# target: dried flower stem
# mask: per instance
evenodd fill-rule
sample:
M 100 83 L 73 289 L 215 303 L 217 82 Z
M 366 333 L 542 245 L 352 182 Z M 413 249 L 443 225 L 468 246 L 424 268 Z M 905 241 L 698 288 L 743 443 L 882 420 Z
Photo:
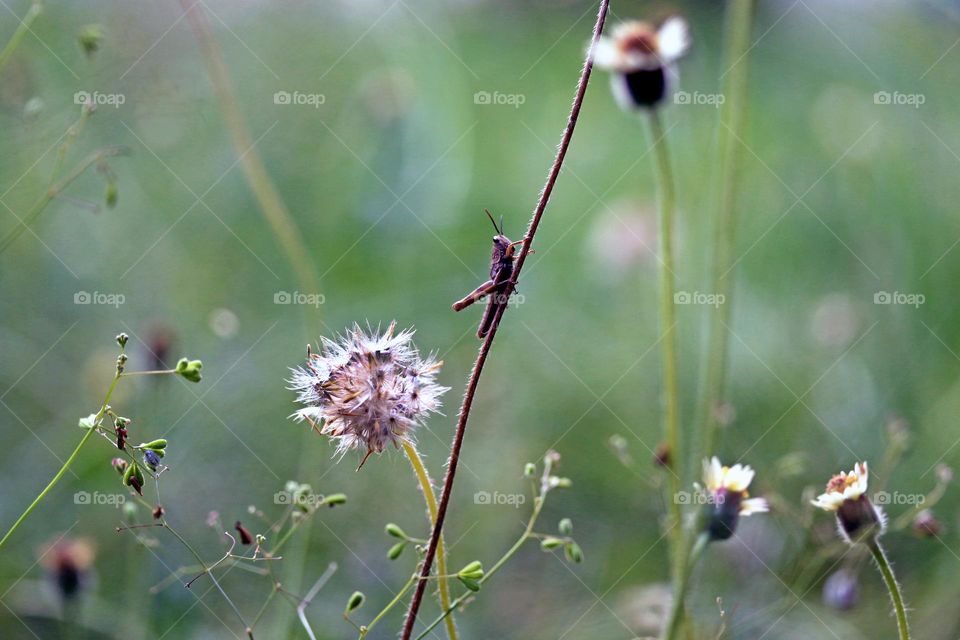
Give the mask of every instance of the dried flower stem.
M 726 70 L 722 91 L 726 99 L 720 111 L 720 126 L 718 131 L 719 163 L 719 185 L 720 192 L 712 234 L 714 243 L 711 260 L 711 293 L 723 297 L 724 303 L 710 313 L 707 330 L 706 355 L 701 374 L 697 421 L 702 443 L 701 455 L 713 455 L 718 425 L 715 410 L 722 400 L 724 392 L 729 332 L 728 328 L 731 311 L 732 277 L 728 272 L 735 244 L 737 197 L 739 191 L 743 132 L 746 115 L 746 95 L 748 86 L 750 38 L 756 0 L 730 0 L 725 31 L 725 51 L 722 62 Z
M 668 621 L 663 630 L 663 637 L 667 640 L 674 640 L 680 637 L 684 617 L 685 599 L 690 577 L 695 566 L 707 545 L 710 539 L 708 533 L 701 533 L 696 540 L 683 566 L 683 572 L 675 582 L 670 613 Z
M 509 561 L 528 540 L 545 537 L 533 531 L 543 508 L 549 487 L 549 481 L 552 471 L 552 465 L 547 457 L 541 481 L 539 494 L 534 484 L 534 497 L 532 513 L 523 532 L 515 542 L 489 569 L 485 571 L 483 577 L 478 580 L 478 584 L 483 585 Z M 434 620 L 417 636 L 416 640 L 421 640 L 427 637 L 433 629 L 471 597 L 475 597 L 476 593 L 468 590 L 456 599 Z
M 437 506 L 435 494 L 427 471 L 415 446 L 408 441 L 403 441 L 402 446 L 410 462 L 418 481 L 427 506 L 431 527 L 436 527 L 437 517 Z M 446 610 L 450 608 L 450 593 L 447 575 L 447 565 L 444 541 L 442 534 L 438 540 L 436 557 L 438 580 L 438 592 L 441 609 Z M 458 635 L 453 615 L 446 618 L 447 635 L 450 640 L 457 640 Z
M 875 536 L 865 542 L 876 562 L 885 582 L 896 613 L 900 640 L 910 640 L 910 636 L 907 618 L 902 595 L 891 566 L 879 542 Z
M 319 290 L 317 278 L 309 254 L 295 223 L 268 173 L 246 125 L 238 104 L 222 54 L 211 31 L 202 3 L 192 0 L 180 0 L 207 65 L 207 69 L 236 150 L 247 182 L 257 200 L 260 209 L 282 247 L 304 291 L 315 292 Z
M 574 131 L 592 70 L 592 56 L 604 24 L 609 6 L 609 0 L 601 0 L 590 48 L 584 64 L 573 103 L 557 154 L 523 240 L 511 282 L 506 287 L 503 295 L 508 296 L 512 293 L 532 244 L 533 240 L 557 179 Z M 485 362 L 497 333 L 500 321 L 508 305 L 501 305 L 497 311 L 488 334 L 482 344 L 470 375 L 459 415 L 446 474 L 438 508 L 437 521 L 432 530 L 430 541 L 420 574 L 422 578 L 428 578 L 437 549 L 452 490 L 466 428 L 474 397 Z M 401 640 L 410 640 L 427 581 L 422 579 L 417 584 L 406 616 Z
M 97 430 L 96 426 L 91 426 L 84 435 L 71 454 L 56 474 L 0 540 L 0 549 L 37 506 L 49 493 L 70 468 L 76 459 L 80 451 L 86 443 Z M 107 410 L 110 399 L 121 376 L 119 371 L 114 376 L 99 410 L 93 421 L 94 425 L 103 417 Z
M 23 38 L 30 30 L 33 23 L 42 11 L 42 3 L 38 0 L 34 0 L 30 8 L 21 21 L 20 19 L 20 24 L 8 42 L 0 53 L 0 70 L 4 67 Z
M 681 488 L 684 463 L 679 430 L 679 401 L 674 290 L 673 230 L 676 202 L 673 176 L 665 134 L 658 110 L 652 109 L 649 113 L 650 136 L 655 148 L 655 163 L 659 194 L 659 251 L 660 255 L 659 284 L 659 305 L 662 354 L 662 374 L 663 432 L 668 454 L 667 467 L 670 478 L 671 493 L 669 504 L 671 521 L 667 523 L 673 553 L 675 578 L 682 573 L 682 556 L 683 532 L 681 526 L 681 508 L 677 497 Z

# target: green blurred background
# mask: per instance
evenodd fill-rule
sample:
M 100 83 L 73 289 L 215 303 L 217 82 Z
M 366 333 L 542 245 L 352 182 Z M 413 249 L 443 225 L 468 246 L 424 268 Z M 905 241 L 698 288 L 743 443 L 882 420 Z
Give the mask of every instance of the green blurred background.
M 597 6 L 591 2 L 380 1 L 270 2 L 211 0 L 201 3 L 219 43 L 251 135 L 311 254 L 324 305 L 274 304 L 277 292 L 304 292 L 245 181 L 195 39 L 178 3 L 50 2 L 1 73 L 0 234 L 7 234 L 46 187 L 60 138 L 77 115 L 76 91 L 124 95 L 121 106 L 101 105 L 69 151 L 67 168 L 102 146 L 127 145 L 132 154 L 110 161 L 120 189 L 117 208 L 92 212 L 105 187 L 91 170 L 52 203 L 0 258 L 1 521 L 5 529 L 40 490 L 78 440 L 77 418 L 97 410 L 114 367 L 116 332 L 131 334 L 131 369 L 153 367 L 148 347 L 168 343 L 167 362 L 186 354 L 204 361 L 204 381 L 196 386 L 165 378 L 124 380 L 112 405 L 134 420 L 135 437 L 166 433 L 170 443 L 162 489 L 170 521 L 212 561 L 224 547 L 204 521 L 213 509 L 227 522 L 247 518 L 248 504 L 279 514 L 272 495 L 290 478 L 350 495 L 346 507 L 322 512 L 282 568 L 286 588 L 303 593 L 332 560 L 340 569 L 307 612 L 321 638 L 354 637 L 339 615 L 350 591 L 367 592 L 361 623 L 387 602 L 410 573 L 412 555 L 389 563 L 383 525 L 390 520 L 419 537 L 427 534 L 421 499 L 404 457 L 394 451 L 370 460 L 359 474 L 352 455 L 338 465 L 327 442 L 286 419 L 295 408 L 284 378 L 303 358 L 305 344 L 355 323 L 415 325 L 417 346 L 442 355 L 447 415 L 434 417 L 417 439 L 435 478 L 441 478 L 464 381 L 476 352 L 477 308 L 454 315 L 449 304 L 479 283 L 486 273 L 491 231 L 481 209 L 503 214 L 507 235 L 521 237 L 563 127 Z M 723 597 L 727 638 L 892 638 L 894 625 L 878 575 L 864 562 L 835 554 L 813 569 L 812 585 L 798 590 L 790 579 L 820 546 L 803 539 L 832 540 L 830 517 L 817 513 L 813 530 L 799 517 L 805 487 L 820 489 L 831 474 L 867 458 L 888 490 L 921 495 L 935 486 L 934 464 L 957 462 L 960 331 L 956 296 L 960 151 L 960 13 L 952 2 L 786 2 L 759 2 L 754 39 L 733 305 L 729 407 L 718 455 L 757 468 L 756 493 L 774 497 L 776 513 L 744 522 L 737 540 L 712 546 L 696 577 L 693 605 L 706 633 L 720 623 L 715 597 Z M 629 638 L 651 634 L 649 609 L 660 605 L 669 568 L 658 522 L 665 510 L 661 479 L 649 460 L 659 438 L 656 264 L 655 194 L 644 123 L 616 109 L 602 72 L 595 73 L 573 144 L 519 288 L 525 302 L 508 312 L 478 393 L 447 525 L 452 567 L 476 558 L 490 565 L 520 533 L 530 507 L 474 504 L 475 492 L 523 493 L 522 465 L 555 448 L 575 488 L 552 494 L 538 529 L 551 532 L 561 517 L 571 517 L 587 559 L 574 567 L 530 543 L 457 619 L 467 638 Z M 60 637 L 60 606 L 36 555 L 44 543 L 64 533 L 93 540 L 98 556 L 79 604 L 73 638 L 225 638 L 242 633 L 221 597 L 206 584 L 145 592 L 191 559 L 166 535 L 149 551 L 113 531 L 123 516 L 114 506 L 74 504 L 75 491 L 118 492 L 109 446 L 97 440 L 0 555 L 0 638 Z M 707 293 L 708 219 L 716 204 L 718 109 L 706 104 L 669 104 L 665 111 L 679 194 L 677 289 Z M 894 530 L 886 541 L 910 603 L 917 638 L 955 638 L 960 631 L 957 497 L 951 491 L 935 510 L 945 530 L 934 540 Z M 680 12 L 690 21 L 695 47 L 681 65 L 681 89 L 710 96 L 719 90 L 722 2 L 613 3 L 610 21 Z M 692 423 L 706 305 L 679 306 L 683 422 Z M 849 563 L 859 573 L 860 603 L 845 613 L 823 604 L 820 578 Z M 264 579 L 234 570 L 222 582 L 250 618 L 270 588 Z M 266 616 L 262 638 L 305 637 L 290 607 L 280 603 Z M 29 2 L 2 0 L 0 42 L 9 40 Z M 890 446 L 890 421 L 909 430 L 908 448 L 897 464 L 880 465 Z M 100 51 L 84 56 L 76 36 L 89 23 L 104 27 Z M 123 305 L 74 304 L 77 292 L 123 294 Z M 923 294 L 923 305 L 874 304 L 877 292 Z M 321 105 L 275 104 L 274 93 L 322 94 Z M 923 105 L 884 104 L 878 93 L 923 97 Z M 399 609 L 368 637 L 394 638 Z M 619 457 L 608 443 L 612 435 L 626 440 Z M 911 508 L 893 504 L 893 518 Z

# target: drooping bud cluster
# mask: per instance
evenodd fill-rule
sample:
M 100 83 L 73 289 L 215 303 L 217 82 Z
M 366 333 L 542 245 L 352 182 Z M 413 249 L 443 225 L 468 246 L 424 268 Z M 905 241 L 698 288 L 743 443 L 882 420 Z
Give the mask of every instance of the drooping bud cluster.
M 358 325 L 336 340 L 322 338 L 322 349 L 320 353 L 309 352 L 306 366 L 292 370 L 290 389 L 298 392 L 297 401 L 306 406 L 293 414 L 294 419 L 307 421 L 321 433 L 336 438 L 338 454 L 365 447 L 368 456 L 374 452 L 380 453 L 388 444 L 399 445 L 401 441 L 410 440 L 411 431 L 422 422 L 429 413 L 438 411 L 441 405 L 440 398 L 448 389 L 437 384 L 434 378 L 442 365 L 431 356 L 422 360 L 412 341 L 413 331 L 407 330 L 394 335 L 395 323 L 391 323 L 383 334 L 363 332 Z

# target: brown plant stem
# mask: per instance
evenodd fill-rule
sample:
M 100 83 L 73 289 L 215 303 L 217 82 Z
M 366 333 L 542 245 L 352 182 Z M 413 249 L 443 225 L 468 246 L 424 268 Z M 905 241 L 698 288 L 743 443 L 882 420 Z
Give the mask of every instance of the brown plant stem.
M 471 371 L 460 411 L 438 508 L 438 513 L 420 573 L 421 578 L 418 582 L 405 619 L 401 640 L 410 640 L 436 553 L 453 486 L 470 411 L 483 368 L 497 333 L 499 325 L 507 305 L 500 305 L 493 320 L 490 330 L 480 348 L 477 358 Z M 572 107 L 554 160 L 523 240 L 522 246 L 514 268 L 513 276 L 504 293 L 507 297 L 513 292 L 558 177 L 572 137 L 582 105 L 593 66 L 592 57 L 604 24 L 609 6 L 609 0 L 601 0 L 590 46 L 580 77 Z

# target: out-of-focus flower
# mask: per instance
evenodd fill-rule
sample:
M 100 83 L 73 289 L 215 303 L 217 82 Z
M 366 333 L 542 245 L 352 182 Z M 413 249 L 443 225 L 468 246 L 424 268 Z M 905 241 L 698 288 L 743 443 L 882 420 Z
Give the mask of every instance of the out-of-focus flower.
M 75 597 L 83 587 L 95 557 L 95 552 L 91 543 L 84 539 L 63 538 L 42 546 L 38 552 L 40 564 L 47 570 L 59 593 L 65 600 Z
M 626 110 L 656 107 L 666 95 L 670 94 L 677 75 L 674 63 L 689 49 L 690 39 L 687 24 L 682 18 L 675 16 L 667 19 L 658 27 L 643 21 L 628 21 L 615 26 L 610 37 L 601 37 L 594 52 L 593 61 L 596 66 L 612 72 L 611 80 L 613 92 L 620 106 Z
M 854 608 L 859 600 L 859 585 L 856 573 L 846 568 L 841 568 L 829 576 L 824 583 L 822 593 L 823 601 L 825 605 L 839 611 L 846 611 Z
M 429 413 L 438 411 L 441 405 L 440 397 L 449 389 L 436 384 L 435 377 L 442 364 L 432 356 L 422 359 L 412 342 L 413 330 L 406 330 L 394 335 L 395 323 L 391 323 L 383 335 L 377 332 L 365 333 L 357 325 L 336 340 L 322 338 L 321 353 L 308 353 L 307 365 L 293 370 L 289 388 L 298 392 L 297 401 L 307 406 L 291 415 L 296 421 L 305 420 L 321 433 L 335 438 L 339 455 L 351 450 L 366 448 L 365 460 L 372 452 L 380 453 L 389 443 L 398 446 L 403 441 L 410 441 L 413 429 L 421 424 Z
M 912 528 L 915 533 L 922 537 L 939 537 L 943 532 L 943 526 L 930 509 L 924 509 L 915 515 L 912 521 Z
M 703 477 L 707 494 L 707 518 L 706 529 L 712 540 L 722 540 L 730 538 L 735 531 L 740 517 L 769 511 L 768 502 L 762 498 L 749 498 L 748 488 L 754 477 L 755 473 L 750 466 L 738 464 L 731 467 L 723 466 L 716 456 L 703 462 Z
M 826 491 L 813 500 L 812 504 L 824 510 L 835 512 L 841 534 L 848 542 L 856 542 L 863 536 L 872 535 L 876 536 L 883 532 L 886 522 L 883 512 L 871 502 L 866 494 L 869 474 L 867 462 L 856 463 L 853 470 L 833 476 L 826 486 Z

